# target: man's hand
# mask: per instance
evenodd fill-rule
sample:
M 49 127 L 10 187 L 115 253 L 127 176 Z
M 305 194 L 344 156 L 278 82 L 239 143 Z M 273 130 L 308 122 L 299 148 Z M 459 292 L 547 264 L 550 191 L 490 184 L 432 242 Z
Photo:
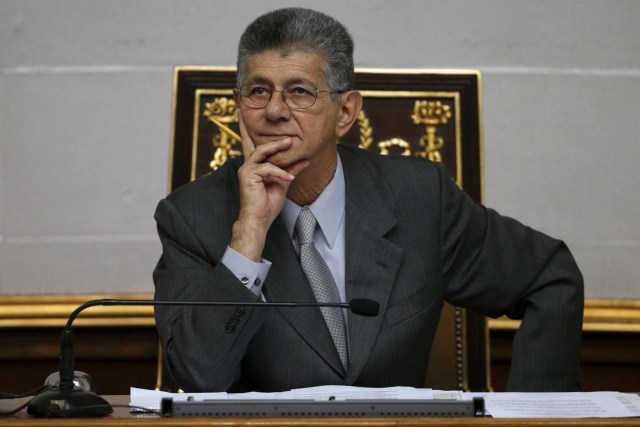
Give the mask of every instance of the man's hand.
M 242 139 L 242 146 L 244 157 L 244 163 L 240 168 L 238 173 L 240 188 L 240 211 L 239 216 L 233 227 L 230 247 L 253 261 L 260 261 L 266 238 L 267 231 L 281 210 L 289 187 L 295 176 L 310 163 L 306 160 L 297 162 L 282 169 L 269 162 L 269 157 L 290 147 L 293 141 L 290 137 L 256 146 L 247 131 L 242 118 L 242 112 L 240 108 L 237 111 Z

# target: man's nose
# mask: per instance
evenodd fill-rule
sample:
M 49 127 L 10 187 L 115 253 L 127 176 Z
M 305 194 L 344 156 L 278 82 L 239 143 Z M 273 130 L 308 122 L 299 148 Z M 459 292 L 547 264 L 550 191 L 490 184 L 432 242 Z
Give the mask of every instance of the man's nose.
M 281 88 L 281 90 L 274 89 L 271 98 L 265 107 L 265 111 L 268 119 L 275 120 L 283 118 L 289 118 L 291 112 L 285 100 L 284 92 Z

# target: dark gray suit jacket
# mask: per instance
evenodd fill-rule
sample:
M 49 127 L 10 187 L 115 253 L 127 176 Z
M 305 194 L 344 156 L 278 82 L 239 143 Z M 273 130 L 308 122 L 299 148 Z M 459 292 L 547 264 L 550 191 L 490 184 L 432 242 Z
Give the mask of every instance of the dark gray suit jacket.
M 567 247 L 561 242 L 475 203 L 457 187 L 441 166 L 420 159 L 383 157 L 353 148 L 339 146 L 346 182 L 346 298 L 369 298 L 380 302 L 381 314 L 375 318 L 348 315 L 350 366 L 345 373 L 318 308 L 156 308 L 156 322 L 170 370 L 180 387 L 188 391 L 250 390 L 273 391 L 327 384 L 343 384 L 378 387 L 401 385 L 423 387 L 429 355 L 443 300 L 495 317 L 505 314 L 524 321 L 515 338 L 512 367 L 508 386 L 510 390 L 577 390 L 579 386 L 579 364 L 583 302 L 583 279 Z M 215 172 L 179 189 L 160 202 L 155 215 L 164 252 L 154 272 L 157 300 L 254 301 L 258 300 L 220 261 L 230 239 L 231 229 L 240 209 L 237 170 L 243 160 L 234 159 Z M 269 231 L 263 256 L 273 263 L 262 291 L 268 301 L 315 301 L 281 218 L 277 218 Z

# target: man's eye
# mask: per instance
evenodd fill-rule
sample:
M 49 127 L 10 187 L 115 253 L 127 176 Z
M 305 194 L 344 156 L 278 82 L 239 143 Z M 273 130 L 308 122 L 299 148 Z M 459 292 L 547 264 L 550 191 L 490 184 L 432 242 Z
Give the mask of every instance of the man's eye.
M 289 88 L 288 87 L 287 91 L 287 95 L 298 97 L 301 97 L 312 96 L 314 92 L 314 90 L 310 88 L 303 86 L 293 86 Z
M 268 96 L 269 92 L 270 92 L 268 88 L 260 86 L 253 86 L 255 87 L 250 87 L 248 91 L 248 96 L 254 97 L 252 96 L 261 97 Z

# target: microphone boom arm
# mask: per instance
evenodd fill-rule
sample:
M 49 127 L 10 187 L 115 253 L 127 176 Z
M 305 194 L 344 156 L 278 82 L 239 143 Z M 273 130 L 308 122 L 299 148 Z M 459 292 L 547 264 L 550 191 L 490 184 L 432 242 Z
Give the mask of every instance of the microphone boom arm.
M 167 301 L 145 300 L 98 299 L 88 301 L 77 307 L 70 315 L 61 335 L 60 376 L 59 390 L 47 391 L 38 395 L 29 403 L 27 412 L 31 415 L 38 417 L 102 417 L 112 413 L 112 409 L 108 402 L 96 394 L 91 392 L 75 390 L 74 378 L 75 366 L 74 339 L 72 324 L 81 312 L 88 308 L 96 306 L 188 306 L 192 307 L 233 306 L 258 307 L 331 307 L 346 308 L 358 315 L 369 316 L 378 316 L 379 304 L 374 300 L 354 298 L 348 303 L 288 302 L 247 302 L 215 301 Z

